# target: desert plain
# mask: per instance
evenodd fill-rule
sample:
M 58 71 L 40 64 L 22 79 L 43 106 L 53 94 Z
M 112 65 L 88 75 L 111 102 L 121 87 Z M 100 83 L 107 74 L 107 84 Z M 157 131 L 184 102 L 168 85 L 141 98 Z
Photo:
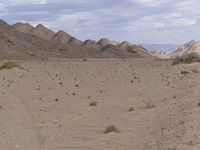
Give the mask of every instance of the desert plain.
M 171 60 L 147 59 L 134 58 L 136 59 L 90 59 L 86 60 L 78 59 L 28 60 L 12 60 L 20 65 L 20 68 L 15 68 L 8 70 L 0 70 L 0 150 L 200 150 L 200 119 L 199 115 L 200 109 L 200 64 L 196 63 L 190 64 L 171 65 Z M 8 60 L 1 60 L 0 64 L 2 64 Z M 109 131 L 110 126 L 114 128 Z

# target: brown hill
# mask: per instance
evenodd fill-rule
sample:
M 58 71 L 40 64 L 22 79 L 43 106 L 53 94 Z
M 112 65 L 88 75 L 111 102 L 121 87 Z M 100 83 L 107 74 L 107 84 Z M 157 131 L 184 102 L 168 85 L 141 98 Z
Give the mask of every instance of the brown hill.
M 3 29 L 1 28 L 5 28 L 9 27 L 9 23 L 8 25 L 4 20 L 0 19 L 0 28 Z
M 133 45 L 129 43 L 123 42 L 121 43 L 116 45 L 112 45 L 112 44 L 102 47 L 102 50 L 103 52 L 113 54 L 109 57 L 113 58 L 111 57 L 126 58 L 132 58 L 139 57 L 144 58 L 149 57 L 153 57 L 148 51 L 141 46 Z
M 29 33 L 34 27 L 31 25 L 27 23 L 17 23 L 11 26 L 13 27 L 17 30 L 24 33 Z
M 182 45 L 174 52 L 173 52 L 171 56 L 174 57 L 183 55 L 189 53 L 195 53 L 200 54 L 200 41 L 197 41 L 193 40 L 189 42 Z
M 1 47 L 0 52 L 0 57 L 3 58 L 20 58 L 39 57 L 46 57 L 49 53 L 51 48 L 50 44 L 44 40 L 41 39 L 34 36 L 22 33 L 21 33 L 10 27 L 6 28 L 8 29 L 0 29 L 0 43 Z
M 58 31 L 56 34 L 55 33 L 51 39 L 52 42 L 61 44 L 64 43 L 68 43 L 70 41 L 71 37 L 71 36 L 62 30 Z
M 70 58 L 80 58 L 80 51 L 82 44 L 83 43 L 79 40 L 71 36 L 67 33 L 62 30 L 59 31 L 54 35 L 50 41 L 53 45 L 53 49 L 59 53 L 60 53 L 65 56 L 63 57 Z
M 128 58 L 139 57 L 144 58 L 148 57 L 149 58 L 154 58 L 147 50 L 142 47 L 137 45 L 133 45 L 127 42 L 117 43 L 113 44 L 113 42 L 105 38 L 98 41 L 98 42 L 91 40 L 86 40 L 83 44 L 83 42 L 73 37 L 67 33 L 61 30 L 56 33 L 40 24 L 35 27 L 27 23 L 18 23 L 11 26 L 2 20 L 0 20 L 0 47 L 1 45 L 0 54 L 1 58 L 36 58 L 59 57 L 70 58 Z
M 97 43 L 97 44 L 102 46 L 106 46 L 110 44 L 112 44 L 110 40 L 106 38 L 104 38 L 100 39 Z
M 46 40 L 50 40 L 54 35 L 55 34 L 52 30 L 48 29 L 44 26 L 40 24 L 39 24 L 34 28 L 29 32 L 29 33 L 35 36 L 37 36 L 41 38 L 42 39 Z
M 46 40 L 50 40 L 54 35 L 55 33 L 51 30 L 47 28 L 41 24 L 39 24 L 35 27 L 34 27 L 31 25 L 27 23 L 17 23 L 11 26 L 13 27 L 17 30 L 21 32 L 30 34 L 41 38 L 42 39 Z

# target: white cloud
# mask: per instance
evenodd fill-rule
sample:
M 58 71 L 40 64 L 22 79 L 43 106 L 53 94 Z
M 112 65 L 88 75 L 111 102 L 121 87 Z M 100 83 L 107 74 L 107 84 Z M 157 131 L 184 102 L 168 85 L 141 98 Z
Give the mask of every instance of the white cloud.
M 23 20 L 25 22 L 32 22 L 33 24 L 42 23 L 54 29 L 63 29 L 71 34 L 83 39 L 90 38 L 99 38 L 99 36 L 108 36 L 114 39 L 118 39 L 139 41 L 144 40 L 141 42 L 156 40 L 160 40 L 169 42 L 170 40 L 173 42 L 180 38 L 180 42 L 188 38 L 195 36 L 200 38 L 200 28 L 200 7 L 198 0 L 3 0 L 0 6 L 0 15 L 12 23 Z M 158 38 L 153 39 L 151 35 L 153 35 Z M 188 36 L 183 36 L 184 34 L 188 34 Z M 21 6 L 26 4 L 26 7 Z
M 195 18 L 182 18 L 175 20 L 173 24 L 173 25 L 178 26 L 189 26 L 194 25 L 198 22 L 197 21 Z
M 32 4 L 47 4 L 48 2 L 48 0 L 9 0 L 9 3 L 12 5 L 19 5 Z
M 172 0 L 132 0 L 132 2 L 134 2 L 147 6 L 151 6 L 149 7 L 153 6 L 152 7 L 158 6 L 167 2 L 170 2 Z
M 156 28 L 164 28 L 165 26 L 165 24 L 161 22 L 155 22 L 154 24 Z
M 39 4 L 43 5 L 48 3 L 48 1 L 46 0 L 42 0 L 44 1 L 41 1 L 37 4 Z
M 7 12 L 8 11 L 5 6 L 5 4 L 4 6 L 1 2 L 0 5 L 0 16 L 4 16 Z

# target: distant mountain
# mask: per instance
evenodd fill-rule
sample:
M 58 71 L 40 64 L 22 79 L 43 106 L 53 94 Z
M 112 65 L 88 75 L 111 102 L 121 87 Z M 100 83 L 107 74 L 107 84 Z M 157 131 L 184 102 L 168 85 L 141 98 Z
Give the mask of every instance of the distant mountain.
M 200 55 L 200 41 L 197 41 L 193 40 L 180 46 L 176 51 L 172 53 L 172 57 L 179 56 L 180 56 L 186 53 L 196 53 Z
M 104 58 L 102 59 L 109 58 L 156 58 L 143 47 L 138 45 L 134 45 L 125 41 L 121 43 L 117 42 L 109 41 L 111 40 L 105 38 L 101 39 L 97 42 L 93 40 L 87 40 L 83 42 L 70 35 L 64 31 L 61 30 L 56 33 L 53 31 L 40 24 L 35 27 L 27 23 L 17 23 L 13 25 L 9 25 L 4 21 L 0 19 L 0 58 L 15 58 L 19 59 L 32 58 L 46 58 L 51 57 L 74 58 Z
M 168 53 L 174 52 L 180 45 L 172 44 L 142 44 L 144 47 L 150 51 L 154 51 L 152 52 L 156 51 Z
M 0 19 L 0 28 L 5 28 L 9 27 L 9 24 L 8 24 L 3 20 Z
M 17 31 L 16 29 L 4 22 L 5 21 L 0 20 L 0 58 L 23 58 L 39 56 L 44 56 L 49 54 L 47 53 L 52 53 L 50 43 L 46 41 L 35 36 Z
M 29 32 L 35 28 L 31 25 L 27 23 L 17 23 L 11 26 L 15 28 L 19 31 L 25 33 L 31 33 Z
M 41 24 L 39 24 L 35 27 L 34 27 L 31 25 L 27 23 L 18 23 L 11 26 L 21 32 L 30 34 L 41 38 L 42 39 L 46 40 L 50 40 L 54 35 L 55 34 L 52 30 L 48 29 L 44 26 Z

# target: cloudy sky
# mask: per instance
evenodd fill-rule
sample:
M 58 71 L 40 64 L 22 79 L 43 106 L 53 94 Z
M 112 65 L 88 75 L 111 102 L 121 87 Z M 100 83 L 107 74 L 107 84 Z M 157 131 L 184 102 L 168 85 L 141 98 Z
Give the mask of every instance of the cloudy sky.
M 18 22 L 28 22 L 34 25 L 40 23 L 56 31 L 62 29 L 74 36 L 82 40 L 88 39 L 88 38 L 97 40 L 102 37 L 107 37 L 111 39 L 120 41 L 127 40 L 133 43 L 183 43 L 195 39 L 200 39 L 200 9 L 199 0 L 0 0 L 0 17 L 11 24 Z

